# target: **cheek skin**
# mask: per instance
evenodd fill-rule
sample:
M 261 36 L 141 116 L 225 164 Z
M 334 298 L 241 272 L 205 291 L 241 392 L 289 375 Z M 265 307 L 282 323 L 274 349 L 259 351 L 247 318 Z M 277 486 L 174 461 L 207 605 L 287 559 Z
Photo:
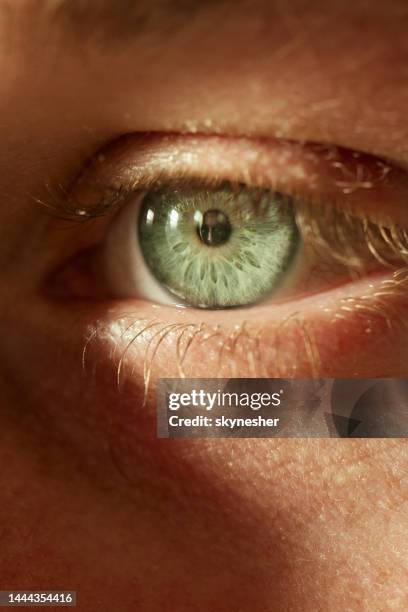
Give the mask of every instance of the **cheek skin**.
M 190 440 L 176 441 L 156 440 L 153 391 L 145 408 L 142 407 L 144 354 L 151 335 L 143 332 L 124 363 L 120 392 L 117 387 L 117 362 L 130 338 L 120 341 L 121 334 L 135 318 L 151 320 L 152 305 L 108 306 L 54 305 L 41 303 L 30 304 L 24 319 L 19 312 L 8 313 L 14 338 L 5 337 L 0 363 L 9 365 L 10 382 L 18 383 L 25 403 L 46 433 L 36 438 L 45 446 L 63 444 L 68 455 L 78 454 L 82 472 L 92 478 L 92 487 L 107 491 L 109 500 L 116 489 L 126 487 L 120 510 L 106 516 L 98 510 L 99 523 L 85 529 L 87 546 L 84 557 L 94 564 L 97 547 L 116 523 L 130 525 L 132 545 L 125 557 L 117 551 L 120 574 L 101 565 L 102 571 L 111 572 L 127 594 L 129 577 L 136 573 L 149 590 L 154 566 L 160 558 L 160 571 L 153 580 L 160 598 L 156 609 L 166 609 L 163 593 L 171 597 L 175 609 L 189 597 L 176 583 L 185 575 L 184 558 L 194 565 L 191 589 L 207 609 L 214 609 L 214 593 L 228 603 L 225 612 L 233 608 L 313 610 L 326 608 L 337 612 L 373 596 L 364 589 L 366 584 L 381 584 L 382 592 L 392 594 L 397 609 L 403 609 L 400 588 L 404 584 L 403 569 L 395 554 L 402 525 L 397 521 L 390 523 L 390 511 L 401 503 L 397 480 L 403 469 L 404 449 L 401 441 L 305 440 Z M 218 337 L 214 336 L 203 343 L 193 341 L 186 363 L 187 374 L 227 375 L 233 361 L 240 374 L 248 365 L 237 349 L 217 367 Z M 177 376 L 175 349 L 176 335 L 168 335 L 157 352 L 152 372 L 151 391 L 158 375 Z M 392 344 L 390 329 L 386 338 L 381 333 L 389 326 L 379 319 L 372 333 L 377 339 L 355 350 L 357 363 L 376 350 L 384 362 L 391 354 L 379 349 Z M 300 375 L 310 375 L 310 367 L 297 326 L 288 324 L 282 341 L 295 350 Z M 324 375 L 338 367 L 348 375 L 347 364 L 334 361 L 339 346 L 322 348 L 323 338 L 316 337 L 322 352 L 321 367 Z M 260 349 L 265 367 L 273 374 L 276 362 L 266 351 L 274 352 L 267 339 L 276 336 L 276 326 L 270 323 L 262 338 Z M 357 341 L 348 345 L 348 336 L 364 330 L 357 320 L 348 324 L 339 340 L 350 353 Z M 162 307 L 157 310 L 163 320 L 171 311 L 172 321 L 186 322 L 185 313 Z M 82 369 L 83 344 L 99 319 L 99 332 L 89 344 Z M 225 584 L 236 584 L 237 577 L 245 582 L 238 601 L 235 589 L 225 591 Z M 125 551 L 130 532 L 114 531 Z M 372 543 L 386 529 L 388 535 L 373 550 Z M 67 499 L 66 508 L 71 509 L 73 502 Z
M 372 300 L 364 302 L 364 309 L 358 308 L 362 300 L 342 305 L 344 290 L 331 290 L 325 300 L 318 296 L 297 301 L 290 307 L 284 304 L 262 306 L 247 310 L 201 311 L 154 305 L 143 301 L 87 302 L 52 302 L 36 301 L 19 313 L 19 306 L 10 309 L 0 356 L 2 363 L 9 364 L 11 378 L 29 395 L 29 404 L 40 407 L 41 412 L 51 410 L 52 419 L 65 428 L 72 420 L 79 429 L 95 428 L 105 440 L 117 426 L 127 436 L 130 447 L 137 440 L 141 447 L 155 443 L 155 384 L 159 377 L 304 377 L 404 377 L 408 341 L 404 323 L 407 315 L 404 295 L 389 296 L 386 303 L 377 304 L 374 287 Z M 367 295 L 367 289 L 360 284 L 350 290 L 348 300 L 352 299 L 351 293 Z M 73 387 L 65 381 L 65 372 L 72 372 Z M 13 336 L 7 336 L 7 329 L 13 330 Z M 75 401 L 72 397 L 74 391 L 78 396 Z

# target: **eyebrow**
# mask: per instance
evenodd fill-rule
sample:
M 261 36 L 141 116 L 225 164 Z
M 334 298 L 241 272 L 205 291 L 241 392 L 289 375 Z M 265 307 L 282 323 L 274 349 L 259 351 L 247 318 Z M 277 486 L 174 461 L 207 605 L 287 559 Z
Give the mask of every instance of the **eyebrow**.
M 238 0 L 194 0 L 48 0 L 47 9 L 53 23 L 64 31 L 88 41 L 97 42 L 127 42 L 131 39 L 156 32 L 163 33 L 173 33 L 189 24 L 198 17 L 202 18 L 209 17 L 213 8 L 228 8 L 241 2 Z

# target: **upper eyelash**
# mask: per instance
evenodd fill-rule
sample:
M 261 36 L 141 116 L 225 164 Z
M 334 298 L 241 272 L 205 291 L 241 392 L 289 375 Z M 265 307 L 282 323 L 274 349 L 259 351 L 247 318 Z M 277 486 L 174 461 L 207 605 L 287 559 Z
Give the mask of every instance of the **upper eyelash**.
M 302 234 L 320 255 L 329 255 L 331 259 L 349 268 L 358 270 L 364 268 L 370 260 L 376 261 L 383 266 L 395 269 L 408 264 L 408 232 L 403 228 L 389 221 L 385 224 L 372 222 L 366 215 L 358 216 L 348 210 L 344 210 L 340 206 L 315 203 L 305 200 L 298 203 L 296 213 L 298 225 L 302 228 Z
M 97 204 L 87 208 L 66 190 L 62 183 L 55 186 L 46 183 L 45 188 L 47 195 L 46 201 L 35 196 L 30 197 L 37 204 L 44 208 L 47 213 L 58 219 L 75 222 L 85 222 L 95 218 L 102 217 L 115 210 L 127 200 L 132 192 L 123 186 L 116 188 L 104 187 L 105 192 Z
M 352 210 L 344 207 L 344 202 L 335 201 L 328 204 L 303 194 L 285 192 L 283 196 L 294 199 L 296 219 L 303 238 L 322 256 L 349 268 L 357 270 L 364 268 L 369 260 L 374 261 L 394 269 L 408 264 L 408 231 L 386 218 L 383 223 L 374 222 L 365 214 L 358 215 Z M 113 213 L 130 199 L 132 195 L 155 189 L 181 189 L 192 186 L 209 190 L 216 189 L 226 183 L 233 186 L 234 182 L 219 178 L 182 176 L 170 177 L 163 171 L 152 177 L 138 177 L 130 184 L 120 186 L 95 184 L 94 189 L 101 192 L 101 197 L 97 199 L 97 204 L 89 207 L 78 201 L 59 184 L 56 189 L 46 185 L 49 196 L 46 202 L 37 198 L 32 198 L 55 217 L 68 221 L 84 222 Z M 243 183 L 236 183 L 237 188 L 241 187 Z M 269 191 L 275 191 L 271 186 Z

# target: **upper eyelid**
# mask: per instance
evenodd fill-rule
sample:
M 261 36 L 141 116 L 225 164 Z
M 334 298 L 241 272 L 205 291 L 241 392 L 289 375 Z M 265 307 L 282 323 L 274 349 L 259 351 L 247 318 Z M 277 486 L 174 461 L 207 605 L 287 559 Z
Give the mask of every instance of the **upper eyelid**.
M 63 193 L 54 200 L 55 206 L 66 218 L 81 220 L 106 214 L 126 200 L 131 192 L 148 189 L 161 183 L 165 185 L 182 180 L 202 179 L 206 185 L 224 180 L 268 188 L 299 197 L 325 199 L 331 204 L 351 212 L 355 211 L 370 217 L 373 222 L 399 224 L 408 227 L 408 217 L 406 206 L 401 206 L 401 202 L 408 199 L 408 175 L 401 169 L 373 156 L 332 146 L 271 139 L 256 139 L 222 136 L 167 134 L 154 133 L 126 135 L 96 155 L 67 194 Z

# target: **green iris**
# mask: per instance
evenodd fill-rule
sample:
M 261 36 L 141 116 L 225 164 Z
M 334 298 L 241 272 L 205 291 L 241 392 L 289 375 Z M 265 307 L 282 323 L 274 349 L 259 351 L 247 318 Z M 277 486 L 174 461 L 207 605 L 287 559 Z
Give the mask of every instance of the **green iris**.
M 208 190 L 201 189 L 153 191 L 146 195 L 139 218 L 139 238 L 143 256 L 153 275 L 170 292 L 192 306 L 203 308 L 222 308 L 247 305 L 257 302 L 273 293 L 280 285 L 292 263 L 300 242 L 291 200 L 277 193 L 261 189 L 224 185 L 218 189 Z

